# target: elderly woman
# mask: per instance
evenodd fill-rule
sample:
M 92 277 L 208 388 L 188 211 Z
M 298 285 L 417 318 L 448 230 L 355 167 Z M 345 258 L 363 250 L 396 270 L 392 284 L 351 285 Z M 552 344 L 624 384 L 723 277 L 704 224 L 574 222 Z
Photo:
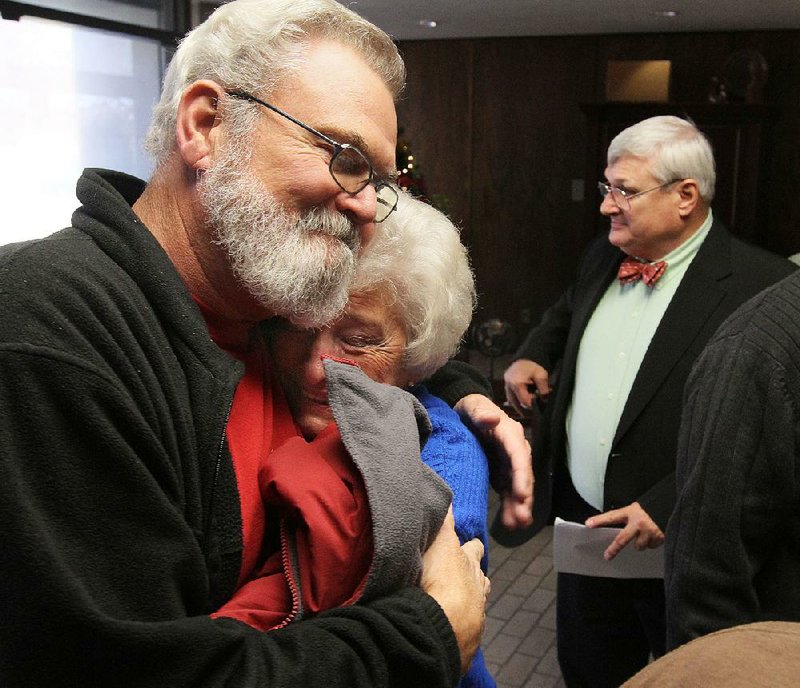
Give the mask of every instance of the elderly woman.
M 275 453 L 260 477 L 262 497 L 282 514 L 292 513 L 292 530 L 303 538 L 287 549 L 300 552 L 294 565 L 287 567 L 285 555 L 262 570 L 281 582 L 271 587 L 270 605 L 277 615 L 263 616 L 264 588 L 243 586 L 238 598 L 218 612 L 267 629 L 290 622 L 297 609 L 314 612 L 349 604 L 398 584 L 400 574 L 418 576 L 418 555 L 435 532 L 451 497 L 455 527 L 462 543 L 477 537 L 486 545 L 487 460 L 478 442 L 450 407 L 417 383 L 429 377 L 454 354 L 471 318 L 476 295 L 466 252 L 452 223 L 433 207 L 402 193 L 397 210 L 384 224 L 362 257 L 346 310 L 340 318 L 321 329 L 302 329 L 282 320 L 271 324 L 269 334 L 275 378 L 286 397 L 298 430 L 311 448 L 319 448 L 322 455 L 298 461 L 296 440 L 285 462 Z M 479 652 L 462 681 L 461 686 L 495 686 Z M 338 430 L 350 456 L 332 456 L 328 450 L 330 436 Z M 339 504 L 332 494 L 343 493 Z M 409 394 L 386 385 L 410 390 Z

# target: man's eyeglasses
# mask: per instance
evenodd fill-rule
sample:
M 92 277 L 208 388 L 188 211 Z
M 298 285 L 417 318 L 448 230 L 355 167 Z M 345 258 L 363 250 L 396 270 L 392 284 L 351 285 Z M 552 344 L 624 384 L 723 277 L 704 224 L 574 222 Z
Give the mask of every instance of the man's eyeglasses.
M 375 187 L 377 203 L 375 222 L 379 223 L 384 221 L 396 208 L 399 200 L 397 191 L 389 181 L 379 178 L 367 157 L 357 148 L 350 144 L 338 142 L 278 108 L 243 91 L 232 90 L 226 92 L 232 97 L 256 103 L 278 114 L 328 143 L 334 149 L 329 165 L 330 174 L 338 186 L 344 191 L 350 194 L 357 194 L 370 184 Z
M 622 210 L 630 210 L 630 201 L 633 199 L 656 190 L 660 189 L 684 180 L 683 179 L 674 179 L 639 192 L 631 192 L 621 188 L 602 182 L 598 182 L 598 188 L 602 197 L 606 198 L 610 193 L 615 204 Z

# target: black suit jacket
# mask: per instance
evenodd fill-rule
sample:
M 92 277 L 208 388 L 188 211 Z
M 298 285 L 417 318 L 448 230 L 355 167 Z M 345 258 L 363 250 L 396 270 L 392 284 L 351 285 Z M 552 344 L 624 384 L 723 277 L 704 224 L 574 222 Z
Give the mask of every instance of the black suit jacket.
M 722 321 L 746 300 L 796 269 L 790 261 L 748 244 L 734 237 L 716 220 L 684 276 L 655 333 L 638 372 L 624 409 L 612 444 L 605 477 L 604 510 L 620 508 L 637 500 L 663 531 L 675 501 L 675 462 L 684 384 L 696 358 Z M 535 497 L 533 526 L 526 535 L 531 537 L 557 514 L 552 514 L 554 482 L 565 479 L 566 438 L 565 421 L 573 392 L 577 356 L 583 333 L 597 304 L 616 274 L 624 253 L 601 237 L 588 248 L 576 281 L 544 315 L 540 324 L 531 331 L 515 356 L 536 361 L 551 373 L 558 370 L 554 387 L 546 406 L 534 448 Z

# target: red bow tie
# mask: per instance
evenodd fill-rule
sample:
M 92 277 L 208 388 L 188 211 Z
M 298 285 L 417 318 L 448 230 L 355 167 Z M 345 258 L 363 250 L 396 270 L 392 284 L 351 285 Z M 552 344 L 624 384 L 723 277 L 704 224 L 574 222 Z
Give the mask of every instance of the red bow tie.
M 618 277 L 621 284 L 627 284 L 635 282 L 640 279 L 649 287 L 653 287 L 663 274 L 667 267 L 667 263 L 663 261 L 652 263 L 643 262 L 628 255 L 619 266 Z

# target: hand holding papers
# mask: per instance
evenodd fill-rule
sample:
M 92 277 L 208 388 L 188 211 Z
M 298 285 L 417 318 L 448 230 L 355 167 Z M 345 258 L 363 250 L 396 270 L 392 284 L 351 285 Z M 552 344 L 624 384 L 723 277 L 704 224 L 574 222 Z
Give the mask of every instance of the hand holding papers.
M 664 578 L 664 552 L 663 547 L 638 551 L 631 545 L 626 546 L 610 561 L 604 560 L 604 552 L 620 531 L 620 529 L 608 527 L 590 528 L 578 523 L 568 522 L 556 517 L 553 540 L 554 554 L 554 567 L 558 572 L 571 573 L 590 576 L 621 578 Z

